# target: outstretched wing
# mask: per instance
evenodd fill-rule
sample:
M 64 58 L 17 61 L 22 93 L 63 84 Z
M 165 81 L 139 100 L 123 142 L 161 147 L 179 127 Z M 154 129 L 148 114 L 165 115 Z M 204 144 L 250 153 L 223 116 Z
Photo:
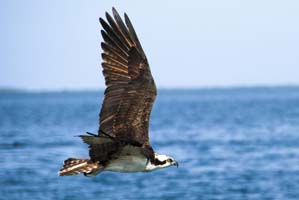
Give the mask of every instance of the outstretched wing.
M 106 85 L 105 95 L 100 114 L 100 122 L 99 135 L 105 133 L 118 139 L 137 143 L 141 145 L 150 147 L 148 132 L 150 114 L 156 95 L 156 88 L 147 60 L 137 36 L 131 23 L 127 15 L 125 13 L 125 24 L 117 12 L 113 7 L 113 19 L 107 12 L 106 15 L 107 22 L 100 17 L 100 22 L 104 30 L 101 31 L 104 42 L 100 43 L 103 50 L 102 57 L 103 61 L 102 64 Z

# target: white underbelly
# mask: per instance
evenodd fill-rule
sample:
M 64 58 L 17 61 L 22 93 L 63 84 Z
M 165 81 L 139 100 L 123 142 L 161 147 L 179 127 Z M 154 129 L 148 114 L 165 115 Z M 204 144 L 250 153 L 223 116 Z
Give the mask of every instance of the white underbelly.
M 142 156 L 135 156 L 127 155 L 125 156 L 121 156 L 120 158 L 110 161 L 110 162 L 105 168 L 105 170 L 109 171 L 124 172 L 143 172 L 146 168 L 147 162 L 147 158 Z

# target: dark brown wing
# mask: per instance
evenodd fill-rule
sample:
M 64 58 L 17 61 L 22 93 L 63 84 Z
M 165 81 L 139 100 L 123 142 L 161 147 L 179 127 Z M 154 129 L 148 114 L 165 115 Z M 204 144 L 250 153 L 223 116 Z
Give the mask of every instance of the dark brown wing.
M 127 15 L 125 13 L 125 25 L 115 9 L 112 8 L 114 19 L 106 12 L 107 22 L 100 17 L 100 22 L 103 28 L 102 33 L 104 41 L 101 45 L 103 50 L 102 56 L 103 62 L 102 61 L 103 72 L 107 86 L 100 114 L 100 124 L 99 135 L 105 133 L 118 139 L 130 142 L 135 142 L 144 146 L 150 147 L 148 132 L 150 114 L 156 95 L 156 87 L 145 55 L 132 25 Z

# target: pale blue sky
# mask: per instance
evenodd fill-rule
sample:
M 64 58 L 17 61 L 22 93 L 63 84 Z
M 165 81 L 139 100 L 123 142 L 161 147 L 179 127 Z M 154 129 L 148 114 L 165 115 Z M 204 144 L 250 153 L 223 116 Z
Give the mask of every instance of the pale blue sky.
M 115 6 L 121 14 L 126 11 L 131 19 L 147 55 L 157 86 L 161 88 L 172 87 L 248 86 L 253 85 L 299 85 L 299 0 L 253 0 L 247 1 L 243 0 L 179 1 L 153 1 L 128 0 L 124 1 L 92 0 L 85 1 L 73 0 L 28 0 L 24 1 L 10 0 L 0 0 L 0 23 L 1 27 L 0 48 L 0 87 L 9 87 L 42 90 L 43 89 L 89 89 L 104 88 L 104 81 L 100 67 L 100 44 L 101 40 L 98 18 L 104 16 L 105 11 L 111 12 L 111 7 Z

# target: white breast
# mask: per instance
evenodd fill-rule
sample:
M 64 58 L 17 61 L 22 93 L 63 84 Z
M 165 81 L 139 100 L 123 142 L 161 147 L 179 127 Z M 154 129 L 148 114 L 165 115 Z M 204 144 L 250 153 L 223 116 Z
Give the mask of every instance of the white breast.
M 143 156 L 129 155 L 124 155 L 114 160 L 111 160 L 105 168 L 105 170 L 109 171 L 124 172 L 141 172 L 145 171 L 147 163 L 147 158 Z

